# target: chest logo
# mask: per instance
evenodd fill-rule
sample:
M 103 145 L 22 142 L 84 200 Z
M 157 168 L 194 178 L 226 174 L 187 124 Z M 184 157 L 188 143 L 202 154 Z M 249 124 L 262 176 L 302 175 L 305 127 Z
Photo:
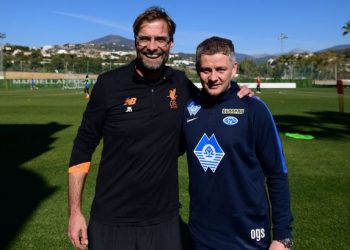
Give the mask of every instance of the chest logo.
M 238 119 L 236 117 L 232 116 L 226 116 L 223 120 L 224 124 L 231 126 L 234 125 L 238 123 Z
M 201 107 L 200 105 L 196 105 L 195 102 L 192 101 L 187 107 L 187 109 L 189 113 L 191 116 L 195 116 L 197 114 Z
M 188 117 L 187 122 L 188 123 L 189 123 L 199 118 L 197 117 L 196 117 L 189 119 Z
M 244 114 L 245 110 L 246 109 L 231 109 L 223 108 L 222 110 L 222 114 Z
M 126 106 L 127 106 L 126 109 L 125 113 L 126 112 L 132 112 L 132 106 L 136 104 L 137 98 L 135 97 L 129 97 L 131 98 L 126 98 L 123 105 Z
M 204 134 L 193 151 L 200 163 L 200 164 L 205 172 L 206 172 L 208 168 L 214 173 L 225 154 L 221 148 L 214 134 L 213 133 L 209 139 L 207 135 L 208 134 Z
M 176 88 L 172 89 L 169 90 L 169 94 L 170 95 L 166 96 L 170 98 L 170 102 L 169 104 L 171 109 L 177 109 L 178 107 L 177 102 L 176 100 L 178 96 L 176 94 Z

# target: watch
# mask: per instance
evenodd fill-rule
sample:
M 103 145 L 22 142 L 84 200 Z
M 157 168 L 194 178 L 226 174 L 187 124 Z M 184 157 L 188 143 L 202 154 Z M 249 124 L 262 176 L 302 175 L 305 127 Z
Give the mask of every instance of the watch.
M 288 249 L 292 248 L 293 244 L 293 240 L 290 238 L 284 238 L 286 239 L 278 240 L 277 241 L 283 244 L 285 248 L 290 248 Z

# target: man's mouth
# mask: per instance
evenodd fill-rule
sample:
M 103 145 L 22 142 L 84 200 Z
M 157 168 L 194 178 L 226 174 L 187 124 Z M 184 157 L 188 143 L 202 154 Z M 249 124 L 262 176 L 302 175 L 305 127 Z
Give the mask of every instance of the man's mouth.
M 211 88 L 216 88 L 220 86 L 222 84 L 218 83 L 208 83 L 208 87 Z
M 162 56 L 162 54 L 154 54 L 144 53 L 142 54 L 148 58 L 152 59 L 156 59 Z

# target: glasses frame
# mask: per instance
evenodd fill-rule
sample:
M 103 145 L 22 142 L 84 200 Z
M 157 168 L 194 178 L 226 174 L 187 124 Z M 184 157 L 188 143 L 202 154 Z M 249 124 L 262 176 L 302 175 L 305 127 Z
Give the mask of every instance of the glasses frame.
M 155 44 L 159 47 L 166 47 L 171 41 L 170 37 L 158 36 L 135 36 L 136 45 L 140 47 L 147 47 L 152 41 L 153 40 Z

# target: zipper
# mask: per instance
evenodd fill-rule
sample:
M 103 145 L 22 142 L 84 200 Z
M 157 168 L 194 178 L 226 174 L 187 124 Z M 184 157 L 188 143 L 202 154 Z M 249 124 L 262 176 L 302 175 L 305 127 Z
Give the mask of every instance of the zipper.
M 151 101 L 152 113 L 153 117 L 156 113 L 155 107 L 156 109 L 155 102 L 155 97 L 154 88 L 151 88 Z

